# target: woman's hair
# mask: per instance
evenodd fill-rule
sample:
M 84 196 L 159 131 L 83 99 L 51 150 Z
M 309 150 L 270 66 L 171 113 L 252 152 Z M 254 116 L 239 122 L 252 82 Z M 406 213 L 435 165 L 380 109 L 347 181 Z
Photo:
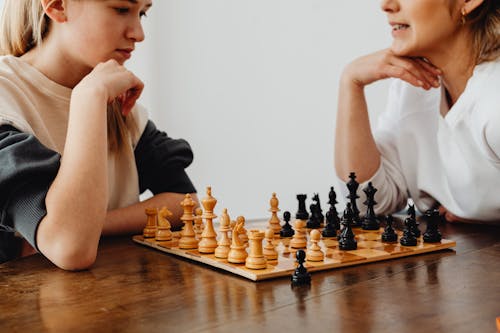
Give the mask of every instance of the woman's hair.
M 475 62 L 476 64 L 497 59 L 500 55 L 500 0 L 484 0 L 484 2 L 465 17 L 465 24 L 469 26 L 472 33 L 473 41 L 473 49 L 475 53 Z
M 5 0 L 0 25 L 0 55 L 8 55 L 21 56 L 33 48 L 40 46 L 50 30 L 51 21 L 45 14 L 40 0 Z M 127 121 L 133 121 L 130 116 L 125 119 L 121 113 L 121 105 L 117 101 L 108 104 L 107 113 L 108 145 L 111 152 L 117 152 L 122 149 L 129 134 L 126 124 Z M 135 124 L 132 124 L 131 128 L 135 129 Z

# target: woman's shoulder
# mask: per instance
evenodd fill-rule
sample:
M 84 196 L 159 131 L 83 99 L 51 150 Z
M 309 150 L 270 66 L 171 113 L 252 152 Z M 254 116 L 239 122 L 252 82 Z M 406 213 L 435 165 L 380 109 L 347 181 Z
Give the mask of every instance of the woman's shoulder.
M 470 83 L 467 88 L 470 89 L 471 95 L 474 99 L 476 104 L 479 106 L 485 106 L 489 109 L 495 109 L 496 112 L 500 111 L 500 70 L 500 57 L 498 60 L 482 63 L 476 66 Z

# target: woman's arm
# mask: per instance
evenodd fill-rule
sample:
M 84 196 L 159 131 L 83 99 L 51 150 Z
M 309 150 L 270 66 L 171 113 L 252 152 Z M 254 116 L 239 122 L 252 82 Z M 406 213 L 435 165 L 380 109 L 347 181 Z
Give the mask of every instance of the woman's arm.
M 341 77 L 340 83 L 338 109 L 336 125 L 335 154 L 335 166 L 338 177 L 347 182 L 349 172 L 356 172 L 359 183 L 363 182 L 371 178 L 377 170 L 380 164 L 380 154 L 372 134 L 364 90 L 365 86 L 382 79 L 391 77 L 401 79 L 415 86 L 427 89 L 439 86 L 438 76 L 440 71 L 422 59 L 405 58 L 396 56 L 390 50 L 386 49 L 357 59 L 346 67 Z

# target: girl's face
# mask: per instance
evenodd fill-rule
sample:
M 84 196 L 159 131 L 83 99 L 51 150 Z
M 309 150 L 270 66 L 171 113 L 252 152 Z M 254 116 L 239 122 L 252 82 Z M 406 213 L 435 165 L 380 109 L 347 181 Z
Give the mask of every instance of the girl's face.
M 72 60 L 76 59 L 83 64 L 91 68 L 95 67 L 98 63 L 113 59 L 122 64 L 130 58 L 136 43 L 144 40 L 144 33 L 142 28 L 141 19 L 152 5 L 152 0 L 68 0 L 66 4 L 66 21 L 61 32 L 64 43 L 64 48 Z
M 457 32 L 461 29 L 461 5 L 460 1 L 454 0 L 382 0 L 381 7 L 387 14 L 389 23 L 392 28 L 393 43 L 391 48 L 394 53 L 401 56 L 405 56 L 424 57 L 448 45 L 457 36 Z

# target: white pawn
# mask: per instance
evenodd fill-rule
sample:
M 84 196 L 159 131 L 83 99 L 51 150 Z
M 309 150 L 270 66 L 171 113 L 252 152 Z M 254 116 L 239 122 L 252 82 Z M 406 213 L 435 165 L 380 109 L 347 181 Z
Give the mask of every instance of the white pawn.
M 305 249 L 307 246 L 306 227 L 305 229 L 306 223 L 306 221 L 297 219 L 294 223 L 294 227 L 295 233 L 293 237 L 290 242 L 290 247 L 296 249 Z
M 320 240 L 321 236 L 321 235 L 319 231 L 320 230 L 314 229 L 310 232 L 310 239 L 311 245 L 307 251 L 306 254 L 306 260 L 311 261 L 323 261 L 324 259 L 324 254 L 318 244 Z
M 231 230 L 230 225 L 230 218 L 227 212 L 227 208 L 224 208 L 222 214 L 220 218 L 220 226 L 219 230 L 221 234 L 221 239 L 218 243 L 218 247 L 215 250 L 215 258 L 226 259 L 230 249 L 231 241 L 228 235 L 229 231 Z
M 265 233 L 266 242 L 267 242 L 264 248 L 263 253 L 267 260 L 277 260 L 278 258 L 278 253 L 275 248 L 275 246 L 273 243 L 274 238 L 275 234 L 273 229 L 267 229 Z

